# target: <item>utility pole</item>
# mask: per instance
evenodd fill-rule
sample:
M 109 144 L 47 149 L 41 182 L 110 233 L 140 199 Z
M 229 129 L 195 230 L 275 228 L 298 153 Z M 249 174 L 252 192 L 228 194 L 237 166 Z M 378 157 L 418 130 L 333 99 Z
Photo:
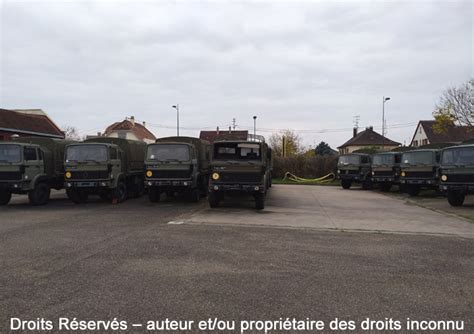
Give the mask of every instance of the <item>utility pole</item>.
M 256 141 L 256 122 L 257 116 L 253 116 L 254 124 L 254 141 Z
M 179 104 L 174 105 L 172 107 L 176 109 L 177 113 L 177 135 L 179 138 Z
M 236 118 L 233 118 L 232 123 L 233 130 L 235 131 L 236 127 Z
M 390 101 L 390 97 L 387 97 L 383 96 L 383 102 L 382 119 L 382 137 L 383 135 L 382 144 L 382 151 L 384 150 L 385 136 L 385 104 L 389 99 Z

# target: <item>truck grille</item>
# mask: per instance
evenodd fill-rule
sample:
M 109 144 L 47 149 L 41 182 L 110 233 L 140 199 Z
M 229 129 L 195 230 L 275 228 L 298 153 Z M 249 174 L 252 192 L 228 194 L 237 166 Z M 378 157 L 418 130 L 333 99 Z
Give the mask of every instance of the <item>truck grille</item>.
M 219 181 L 225 183 L 257 183 L 261 182 L 262 176 L 260 173 L 252 173 L 232 172 L 226 172 L 220 174 L 220 178 Z
M 474 174 L 447 174 L 448 179 L 447 180 L 448 183 L 452 182 L 459 183 L 474 183 Z
M 405 171 L 405 178 L 434 178 L 435 176 L 433 172 L 429 172 L 421 171 L 423 172 L 411 171 Z
M 72 180 L 90 180 L 101 179 L 105 179 L 109 178 L 109 172 L 107 171 L 70 171 Z
M 20 172 L 12 171 L 4 171 L 0 172 L 0 180 L 6 181 L 15 180 L 21 180 L 22 178 L 22 176 Z
M 350 175 L 358 175 L 360 173 L 358 169 L 352 169 L 350 170 L 341 170 L 341 174 Z
M 374 176 L 393 176 L 393 171 L 374 171 Z
M 158 170 L 153 172 L 153 178 L 162 179 L 187 179 L 191 178 L 191 176 L 192 170 L 188 169 L 184 170 Z

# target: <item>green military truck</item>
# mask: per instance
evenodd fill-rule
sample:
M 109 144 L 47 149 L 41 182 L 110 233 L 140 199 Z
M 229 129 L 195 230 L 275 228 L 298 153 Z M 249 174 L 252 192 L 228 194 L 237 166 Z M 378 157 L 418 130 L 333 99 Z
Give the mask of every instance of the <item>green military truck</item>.
M 22 137 L 14 139 L 12 142 L 0 142 L 0 205 L 5 205 L 9 203 L 12 193 L 19 194 L 27 194 L 31 204 L 36 205 L 43 205 L 48 203 L 50 196 L 50 192 L 51 188 L 58 190 L 64 188 L 63 179 L 64 171 L 63 160 L 65 147 L 70 141 L 58 139 L 35 137 Z
M 342 188 L 347 189 L 351 187 L 353 183 L 360 183 L 363 189 L 371 189 L 372 185 L 371 162 L 371 157 L 369 154 L 361 153 L 352 153 L 339 156 L 338 163 L 337 178 L 340 179 Z
M 441 153 L 441 159 L 439 172 L 440 178 L 440 190 L 447 195 L 448 202 L 453 206 L 461 206 L 464 202 L 466 195 L 474 193 L 474 145 L 471 144 L 451 147 L 443 149 Z
M 80 143 L 67 145 L 65 155 L 65 168 L 64 179 L 67 195 L 74 203 L 83 203 L 87 201 L 89 194 L 98 195 L 104 200 L 119 203 L 130 197 L 137 197 L 143 195 L 144 185 L 144 164 L 146 144 L 144 142 L 119 138 L 101 137 L 95 137 Z
M 408 151 L 403 153 L 402 156 L 400 178 L 400 183 L 410 196 L 417 196 L 422 189 L 431 189 L 438 190 L 438 171 L 440 156 L 440 151 L 435 149 L 420 149 L 418 150 Z
M 382 152 L 375 154 L 372 158 L 372 182 L 379 187 L 380 191 L 386 192 L 390 191 L 393 185 L 399 185 L 400 170 L 400 166 L 402 153 L 398 152 Z
M 210 142 L 192 137 L 167 137 L 157 139 L 155 143 L 148 145 L 145 163 L 145 186 L 148 191 L 148 195 L 151 202 L 159 202 L 161 192 L 170 195 L 178 193 L 187 193 L 193 202 L 198 202 L 201 196 L 207 195 L 207 189 L 209 178 Z
M 238 193 L 247 193 L 254 196 L 256 209 L 260 210 L 264 209 L 266 192 L 271 185 L 272 157 L 272 151 L 264 141 L 247 141 L 230 140 L 214 142 L 212 146 L 211 165 L 211 175 L 209 183 L 209 188 L 208 200 L 211 208 L 217 207 L 227 194 Z

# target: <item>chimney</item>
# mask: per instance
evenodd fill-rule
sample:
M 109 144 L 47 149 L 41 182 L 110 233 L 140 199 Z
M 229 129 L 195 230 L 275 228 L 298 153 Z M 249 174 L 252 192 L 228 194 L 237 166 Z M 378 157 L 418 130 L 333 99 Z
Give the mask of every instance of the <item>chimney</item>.
M 216 132 L 218 136 L 219 134 L 219 127 L 217 127 Z
M 144 120 L 142 123 L 143 127 L 146 127 L 146 122 Z
M 353 129 L 353 137 L 356 137 L 358 133 L 358 129 L 359 128 L 355 127 Z
M 101 132 L 97 132 L 97 137 L 101 137 L 102 133 L 101 135 Z
M 133 126 L 135 125 L 135 118 L 136 117 L 132 116 L 131 115 L 130 120 Z
M 232 132 L 231 127 L 231 126 L 229 126 L 229 134 L 231 134 L 231 130 Z
M 372 131 L 373 131 L 373 126 L 369 126 L 369 130 Z

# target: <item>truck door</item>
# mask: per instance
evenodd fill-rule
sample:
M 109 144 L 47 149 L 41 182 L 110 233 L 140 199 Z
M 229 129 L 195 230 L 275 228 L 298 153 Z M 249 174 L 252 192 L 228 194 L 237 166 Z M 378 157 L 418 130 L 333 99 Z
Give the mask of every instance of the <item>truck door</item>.
M 34 179 L 34 177 L 42 172 L 42 162 L 38 160 L 38 153 L 37 148 L 33 147 L 31 147 L 25 146 L 23 152 L 24 156 L 25 178 L 26 180 L 30 180 Z

